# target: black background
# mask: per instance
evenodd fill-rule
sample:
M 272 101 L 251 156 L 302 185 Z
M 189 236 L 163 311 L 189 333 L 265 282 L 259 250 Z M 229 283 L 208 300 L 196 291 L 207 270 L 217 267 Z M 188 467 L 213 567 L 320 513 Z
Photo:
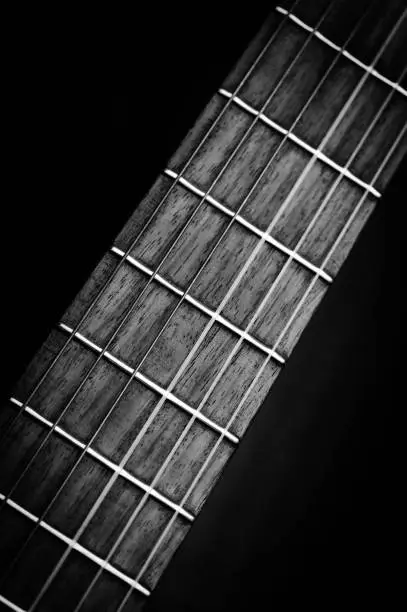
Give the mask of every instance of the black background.
M 383 577 L 390 560 L 384 549 L 394 517 L 388 463 L 389 431 L 398 427 L 399 402 L 393 397 L 386 369 L 394 364 L 400 318 L 394 307 L 400 295 L 388 277 L 385 261 L 385 212 L 401 205 L 401 170 L 374 214 L 241 445 L 151 599 L 151 609 L 189 611 L 292 609 L 304 605 L 320 608 L 372 605 L 381 595 L 389 603 Z M 39 41 L 34 54 L 23 58 L 19 93 L 15 95 L 17 121 L 8 159 L 18 168 L 3 213 L 3 286 L 2 345 L 5 394 L 94 267 L 170 155 L 262 23 L 268 9 L 254 2 L 249 5 L 196 4 L 185 7 L 148 5 L 138 14 L 122 13 L 88 16 L 82 33 L 66 34 L 58 45 L 59 25 L 54 30 L 51 43 Z M 391 270 L 397 259 L 392 245 Z M 83 14 L 74 16 L 80 25 Z

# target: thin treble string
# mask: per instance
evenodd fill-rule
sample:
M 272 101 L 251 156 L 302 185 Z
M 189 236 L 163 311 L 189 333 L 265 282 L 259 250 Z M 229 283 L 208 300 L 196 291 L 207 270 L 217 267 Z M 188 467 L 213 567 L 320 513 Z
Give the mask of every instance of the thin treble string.
M 378 112 L 375 117 L 372 123 L 369 127 L 367 131 L 359 144 L 360 145 L 356 150 L 347 163 L 351 163 L 352 160 L 360 148 L 367 137 L 371 132 L 371 131 L 381 115 L 383 110 L 386 106 L 394 92 L 392 91 L 391 91 L 387 99 Z M 290 320 L 286 326 L 281 333 L 275 345 L 274 346 L 275 348 L 280 340 L 280 339 L 284 334 L 286 331 L 287 327 L 291 322 L 292 318 Z M 335 242 L 329 253 L 332 253 L 340 239 L 341 239 L 342 233 L 341 234 Z M 299 304 L 296 310 L 298 311 L 306 297 L 305 295 L 304 297 L 301 304 Z M 141 570 L 136 579 L 136 581 L 138 581 L 143 570 Z M 257 318 L 258 314 L 257 312 L 254 317 L 252 323 Z M 330 255 L 328 255 L 328 256 L 325 260 L 324 265 L 326 264 L 325 263 L 328 259 Z M 238 344 L 242 344 L 242 339 L 240 339 Z M 251 324 L 249 324 L 246 330 L 246 332 L 249 328 Z M 269 356 L 266 361 L 270 361 L 270 356 Z M 160 470 L 160 474 L 156 476 L 162 475 L 161 474 L 163 470 Z M 152 486 L 154 486 L 155 482 L 153 480 Z M 363 200 L 366 196 L 367 192 L 366 191 Z M 314 282 L 316 281 L 317 277 L 315 277 Z M 261 305 L 259 309 L 261 309 L 263 305 Z M 166 536 L 162 535 L 162 539 Z M 350 222 L 351 220 L 352 219 L 347 220 Z M 215 449 L 213 449 L 213 452 L 215 452 Z M 156 547 L 158 548 L 159 543 Z M 223 438 L 223 433 L 221 437 Z M 181 506 L 182 504 L 184 502 L 181 502 Z M 227 429 L 229 426 L 228 424 Z M 131 588 L 130 591 L 128 592 L 131 592 Z M 122 606 L 124 603 L 123 601 Z M 120 606 L 119 611 L 121 608 Z M 198 410 L 200 409 L 199 407 Z M 212 457 L 212 452 L 211 455 Z M 169 526 L 168 529 L 170 528 Z
M 238 406 L 225 426 L 225 430 L 229 430 L 252 391 L 255 387 L 264 370 L 271 359 L 269 354 L 264 361 L 256 376 L 244 394 Z M 141 577 L 145 572 L 175 521 L 179 513 L 178 509 L 171 518 L 150 553 L 144 564 L 135 578 L 135 582 L 140 582 Z M 183 507 L 188 499 L 199 480 L 208 466 L 214 454 L 224 438 L 224 434 L 221 434 L 211 451 L 180 502 L 180 507 Z M 324 265 L 326 265 L 349 227 L 368 194 L 366 190 L 355 209 L 354 213 L 335 241 L 324 261 Z M 407 129 L 407 125 L 405 125 L 382 163 L 371 184 L 375 182 L 404 135 Z M 273 347 L 276 350 L 281 339 L 287 331 L 306 298 L 306 295 L 296 307 L 295 312 L 285 326 Z M 132 586 L 129 590 L 117 612 L 121 611 L 129 596 L 132 591 Z M 318 279 L 315 275 L 313 282 Z
M 158 273 L 166 259 L 172 251 L 194 215 L 192 216 L 160 263 L 142 291 L 99 355 L 75 391 L 31 458 L 7 495 L 6 500 L 11 496 L 29 469 L 33 462 L 47 442 L 55 429 L 59 424 L 70 407 L 104 356 L 113 341 L 147 291 L 154 278 Z M 157 335 L 140 362 L 135 369 L 135 373 L 139 370 L 170 323 L 181 305 L 185 296 L 203 268 L 224 237 L 240 210 L 235 214 L 219 238 L 194 276 L 181 298 L 164 325 Z M 226 170 L 242 143 L 249 134 L 261 113 L 267 105 L 281 84 L 285 76 L 293 66 L 312 37 L 311 32 L 275 87 L 243 137 L 238 144 L 225 166 L 210 187 L 207 193 L 211 190 Z M 126 390 L 132 379 L 130 379 L 120 395 L 116 400 L 91 440 L 86 446 L 61 485 L 43 514 L 44 516 L 52 504 L 84 455 L 115 407 L 117 403 Z M 337 0 L 333 0 L 327 8 L 315 27 L 318 27 Z M 206 193 L 201 200 L 200 205 L 205 201 Z
M 68 337 L 66 341 L 47 367 L 43 374 L 33 388 L 15 416 L 4 430 L 0 434 L 0 441 L 2 441 L 9 433 L 17 420 L 22 414 L 36 392 L 60 357 L 70 342 L 109 284 L 113 279 L 119 270 L 125 263 L 125 259 L 131 252 L 137 242 L 149 227 L 161 209 L 165 202 L 177 185 L 179 178 L 177 178 L 171 185 L 145 224 L 137 234 L 124 254 L 123 258 L 108 277 L 101 287 Z M 269 40 L 260 52 L 246 73 L 237 87 L 231 99 L 229 99 L 202 139 L 185 163 L 181 171 L 180 177 L 188 167 L 219 122 L 227 111 L 233 100 L 257 66 L 272 43 L 289 20 L 288 18 L 283 18 Z M 297 4 L 300 0 L 295 0 L 293 7 Z

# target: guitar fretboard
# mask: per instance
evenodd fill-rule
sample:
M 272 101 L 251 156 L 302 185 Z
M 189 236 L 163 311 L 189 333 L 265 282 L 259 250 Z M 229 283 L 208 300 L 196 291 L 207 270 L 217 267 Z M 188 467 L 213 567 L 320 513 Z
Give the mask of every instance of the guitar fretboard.
M 380 3 L 337 1 L 312 3 L 298 0 L 280 4 L 205 109 L 62 318 L 33 359 L 0 415 L 3 434 L 0 485 L 1 538 L 4 557 L 0 601 L 12 610 L 120 611 L 141 609 L 281 371 L 406 152 L 407 104 L 405 53 L 407 19 L 402 3 L 394 0 L 381 9 Z

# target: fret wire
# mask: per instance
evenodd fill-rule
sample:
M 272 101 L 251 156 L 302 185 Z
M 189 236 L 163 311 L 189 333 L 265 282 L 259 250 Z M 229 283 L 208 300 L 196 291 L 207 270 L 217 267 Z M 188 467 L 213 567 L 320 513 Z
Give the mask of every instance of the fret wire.
M 403 95 L 407 97 L 407 91 L 401 86 L 399 82 L 395 82 L 389 79 L 375 69 L 361 61 L 348 51 L 342 49 L 341 53 L 351 61 L 367 72 L 396 90 Z M 283 15 L 288 17 L 298 25 L 307 31 L 312 31 L 311 27 L 299 18 L 285 9 L 279 6 L 275 7 L 276 11 Z M 337 51 L 341 50 L 340 46 L 334 43 L 320 32 L 317 29 L 314 33 L 314 35 L 326 44 Z
M 285 23 L 285 18 L 280 23 L 259 53 L 236 88 L 236 95 L 250 76 L 274 40 L 277 38 Z M 130 254 L 136 243 L 145 232 L 153 221 L 168 197 L 171 194 L 177 183 L 175 182 L 170 187 L 145 224 L 138 233 L 126 250 L 126 254 Z M 214 129 L 229 107 L 230 102 L 227 102 L 196 148 L 192 153 L 183 166 L 181 173 L 185 171 Z M 77 331 L 107 287 L 109 283 L 114 277 L 123 262 L 120 262 L 118 267 L 110 274 L 87 308 L 82 316 L 73 329 Z M 28 403 L 38 389 L 69 343 L 70 339 L 69 337 L 66 342 L 60 349 L 47 367 L 45 371 L 28 396 L 25 401 Z M 4 439 L 19 417 L 19 413 L 0 434 L 0 441 Z M 297 3 L 301 0 L 294 0 L 293 9 Z
M 256 319 L 264 304 L 267 300 L 273 289 L 273 285 L 275 285 L 278 281 L 278 276 L 271 288 L 260 305 L 253 317 L 249 323 L 246 328 L 246 330 L 248 330 Z M 186 366 L 184 364 L 188 364 L 191 357 L 191 354 L 193 354 L 195 350 L 197 345 L 199 345 L 201 338 L 204 337 L 208 330 L 209 329 L 205 328 L 200 338 L 192 349 L 190 353 L 182 365 L 180 369 L 181 371 L 182 372 Z M 385 107 L 393 92 L 390 92 L 390 93 L 387 100 L 386 101 L 382 106 L 379 111 L 376 115 L 372 123 L 364 136 L 365 139 L 366 134 L 370 133 L 372 127 L 378 119 L 380 115 L 383 108 Z M 153 482 L 160 477 L 162 473 L 169 461 L 168 456 L 162 467 L 159 471 Z M 334 250 L 339 242 L 343 234 L 343 232 L 341 232 L 338 237 L 330 251 L 330 254 Z M 394 27 L 392 31 L 392 32 L 382 47 L 382 53 L 386 45 L 391 37 L 395 29 Z M 352 220 L 352 215 L 348 220 L 345 226 L 344 231 L 346 227 L 347 228 Z M 368 193 L 365 189 L 365 193 L 361 200 L 362 203 L 364 199 Z M 227 301 L 228 297 L 227 293 L 223 301 Z M 299 243 L 303 240 L 306 233 L 305 233 L 300 240 Z M 173 448 L 170 454 L 171 456 L 171 453 L 175 452 L 174 447 Z M 175 379 L 178 379 L 179 372 L 175 377 Z M 175 446 L 178 447 L 179 443 L 179 439 Z M 324 261 L 324 265 L 326 265 L 327 257 Z M 250 260 L 253 256 L 253 252 L 249 258 Z M 143 501 L 142 499 L 139 504 L 140 506 L 143 502 Z M 376 58 L 377 60 L 379 56 L 380 58 L 380 52 Z M 229 291 L 233 291 L 232 287 Z M 285 334 L 286 329 L 286 327 L 283 331 L 284 331 Z M 282 336 L 280 336 L 278 340 L 279 341 Z M 300 308 L 297 308 L 297 314 L 299 309 Z M 302 300 L 301 304 L 302 306 L 302 304 L 304 300 Z M 290 324 L 291 322 L 291 318 L 289 322 Z M 232 353 L 235 348 L 235 346 L 232 351 Z M 355 96 L 354 92 L 352 95 Z M 318 211 L 317 214 L 314 218 L 318 215 Z M 349 98 L 352 99 L 352 96 Z M 362 139 L 362 143 L 363 141 L 364 139 Z M 282 272 L 281 270 L 280 275 Z M 349 104 L 349 99 L 348 102 Z M 346 103 L 345 106 L 346 108 Z M 246 267 L 245 265 L 244 268 Z
M 255 226 L 239 214 L 235 215 L 234 211 L 221 204 L 211 197 L 205 199 L 215 207 L 221 210 L 231 217 L 233 216 L 235 221 L 249 230 L 258 236 L 264 237 L 266 241 L 280 251 L 286 254 L 292 254 L 294 259 L 303 266 L 322 277 L 326 282 L 331 283 L 333 280 L 331 276 L 291 249 L 287 247 L 282 243 Z M 189 190 L 194 193 L 204 196 L 204 192 L 199 189 L 187 180 L 183 179 L 182 184 Z M 152 275 L 152 269 L 147 272 L 147 268 L 132 257 L 127 257 L 127 260 L 135 265 L 147 273 Z M 173 287 L 158 274 L 155 279 L 166 283 L 168 287 L 177 292 L 183 293 L 178 289 Z M 111 250 L 122 256 L 124 252 L 116 247 L 112 247 Z M 174 178 L 177 174 L 166 169 L 165 174 Z M 186 296 L 187 301 L 190 296 Z
M 136 379 L 143 383 L 144 385 L 160 394 L 163 397 L 193 416 L 198 411 L 172 393 L 159 385 L 140 372 L 131 368 L 126 364 L 109 353 L 105 353 L 105 358 L 115 364 L 122 369 L 126 371 L 130 371 Z M 223 428 L 202 414 L 197 414 L 198 418 L 205 424 L 218 433 L 223 433 Z M 229 436 L 229 440 L 235 444 L 239 444 L 239 438 L 228 432 L 225 433 Z M 276 356 L 277 355 L 273 350 L 269 349 L 263 352 L 271 356 L 277 361 Z M 71 328 L 70 328 L 64 324 L 60 324 L 60 328 L 70 333 Z M 83 336 L 79 339 L 86 345 L 86 339 Z M 284 363 L 285 360 L 279 355 L 280 363 Z M 74 337 L 79 337 L 76 333 Z M 100 351 L 100 347 L 95 347 Z
M 105 570 L 119 578 L 132 588 L 136 588 L 138 591 L 147 596 L 150 596 L 150 591 L 133 579 L 110 564 L 105 564 L 103 559 L 82 545 L 77 542 L 73 542 L 72 539 L 53 527 L 45 521 L 42 521 L 38 524 L 44 529 L 66 544 L 71 547 L 84 556 L 96 563 L 100 568 L 101 564 Z M 37 517 L 22 506 L 4 495 L 0 492 L 0 501 L 2 501 L 4 505 L 8 505 L 12 508 L 32 521 L 38 521 L 38 517 Z
M 234 412 L 231 416 L 225 427 L 226 430 L 230 428 L 260 378 L 270 359 L 269 355 L 257 372 L 253 380 L 245 392 Z M 202 466 L 184 495 L 180 503 L 181 508 L 185 503 L 204 472 L 222 441 L 222 435 L 215 443 Z M 161 534 L 142 567 L 136 577 L 136 580 L 140 580 L 145 571 L 151 562 L 175 520 L 177 515 L 174 515 Z M 327 263 L 362 205 L 367 194 L 367 191 L 361 198 L 352 215 L 348 220 L 345 226 L 334 242 L 324 261 L 324 266 Z M 382 163 L 375 175 L 374 180 L 376 180 L 385 167 L 407 129 L 407 124 L 400 133 Z M 306 293 L 298 304 L 294 312 L 277 339 L 274 345 L 274 349 L 277 349 L 280 341 L 290 326 L 292 321 L 300 309 L 311 289 L 311 285 Z M 317 277 L 315 277 L 311 283 L 315 283 Z M 131 588 L 130 590 L 127 596 L 131 593 Z
M 188 520 L 192 522 L 195 518 L 193 514 L 189 513 L 153 488 L 136 477 L 126 470 L 120 470 L 118 465 L 108 459 L 92 448 L 88 448 L 86 452 L 100 463 L 119 473 L 124 479 L 130 482 L 149 494 L 156 499 L 170 508 L 179 512 Z M 64 438 L 68 440 L 79 448 L 84 449 L 86 448 L 85 444 L 70 434 L 62 428 L 56 427 L 54 431 Z M 48 427 L 52 427 L 53 423 L 45 418 L 31 407 L 26 406 L 24 411 L 40 422 L 45 423 Z M 24 404 L 16 398 L 12 397 L 9 400 L 16 406 L 20 407 Z M 225 431 L 225 435 L 230 432 Z
M 3 604 L 16 612 L 26 612 L 26 610 L 15 604 L 8 599 L 4 597 L 4 596 L 0 594 L 0 603 L 4 603 Z
M 221 315 L 211 309 L 192 296 L 187 294 L 184 299 L 201 311 L 216 319 L 221 325 L 226 327 L 238 335 L 246 337 L 247 341 L 266 353 L 273 352 L 267 345 L 257 340 L 254 336 L 246 335 L 242 329 L 230 322 Z M 286 255 L 292 255 L 293 259 L 328 283 L 332 283 L 332 277 L 323 270 L 318 267 L 313 265 L 300 255 L 291 250 L 269 236 L 265 235 L 264 240 Z M 161 276 L 157 275 L 156 280 L 175 294 L 179 295 L 183 292 Z M 264 232 L 256 228 L 242 218 L 236 219 L 240 225 L 246 227 L 250 230 L 257 236 L 262 237 Z M 141 269 L 140 262 L 136 259 L 132 257 L 126 257 L 127 261 L 137 269 Z M 111 251 L 123 258 L 124 252 L 116 247 L 112 247 Z M 282 363 L 284 363 L 284 358 L 278 354 L 274 354 L 275 358 Z M 154 272 L 150 270 L 145 273 L 150 275 Z
M 269 347 L 252 336 L 226 319 L 222 316 L 203 304 L 192 296 L 187 293 L 184 298 L 186 302 L 190 303 L 195 307 L 209 316 L 215 318 L 220 325 L 227 328 L 240 337 L 242 337 L 249 343 L 267 354 L 271 354 L 275 360 L 281 363 L 285 362 L 284 358 Z M 161 284 L 165 286 L 171 291 L 178 295 L 182 295 L 183 291 L 179 289 L 171 283 L 159 275 L 154 278 Z M 142 265 L 137 259 L 128 256 L 126 259 L 134 267 L 140 269 L 143 267 L 146 274 L 152 275 L 153 271 Z M 331 277 L 323 271 L 307 263 L 307 267 L 322 277 L 328 282 L 332 281 Z M 110 250 L 120 257 L 124 257 L 124 251 L 113 246 Z M 129 370 L 134 371 L 131 367 Z M 284 249 L 279 249 L 285 252 Z M 258 232 L 254 232 L 258 235 Z
M 293 141 L 306 151 L 312 153 L 320 160 L 337 171 L 343 174 L 353 182 L 366 189 L 372 193 L 376 197 L 381 197 L 381 193 L 371 185 L 359 178 L 346 168 L 337 163 L 326 155 L 321 151 L 310 145 L 294 134 L 283 128 L 260 113 L 259 119 L 267 125 L 286 135 L 288 139 Z M 246 103 L 236 96 L 235 95 L 234 102 L 235 104 L 243 108 L 252 114 L 258 114 L 257 110 Z M 220 89 L 219 93 L 225 97 L 230 98 L 232 94 L 224 89 Z

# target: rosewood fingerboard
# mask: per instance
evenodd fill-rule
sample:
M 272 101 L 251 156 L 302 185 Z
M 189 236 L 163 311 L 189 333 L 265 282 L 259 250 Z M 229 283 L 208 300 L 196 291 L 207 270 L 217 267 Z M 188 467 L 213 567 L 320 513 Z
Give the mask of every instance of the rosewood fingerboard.
M 0 601 L 7 609 L 33 611 L 134 611 L 141 610 L 294 348 L 302 332 L 330 286 L 407 149 L 406 12 L 401 1 L 356 3 L 346 0 L 311 2 L 299 1 L 280 4 L 206 108 L 62 318 L 33 359 L 1 412 L 0 532 L 2 569 Z

